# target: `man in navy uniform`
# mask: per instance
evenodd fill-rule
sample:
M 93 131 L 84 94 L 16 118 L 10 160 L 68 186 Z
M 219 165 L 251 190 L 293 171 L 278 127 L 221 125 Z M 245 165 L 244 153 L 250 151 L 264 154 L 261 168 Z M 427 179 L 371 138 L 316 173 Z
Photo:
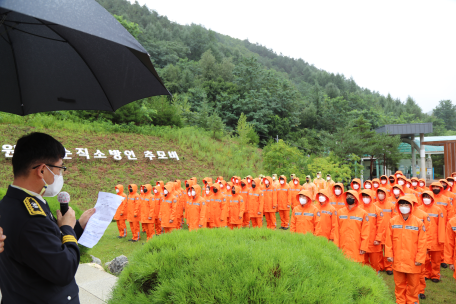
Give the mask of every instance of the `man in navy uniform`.
M 57 220 L 52 214 L 48 204 L 43 197 L 57 196 L 63 185 L 63 172 L 67 169 L 63 165 L 65 150 L 62 144 L 49 135 L 41 133 L 32 133 L 19 139 L 16 146 L 12 161 L 14 178 L 13 184 L 9 186 L 6 194 L 0 202 L 0 225 L 8 237 L 5 241 L 4 251 L 0 256 L 0 286 L 3 304 L 15 303 L 79 303 L 78 294 L 79 290 L 74 278 L 78 267 L 80 256 L 77 240 L 82 234 L 87 222 L 95 210 L 90 208 L 76 222 L 74 210 L 70 207 L 64 216 L 57 210 Z

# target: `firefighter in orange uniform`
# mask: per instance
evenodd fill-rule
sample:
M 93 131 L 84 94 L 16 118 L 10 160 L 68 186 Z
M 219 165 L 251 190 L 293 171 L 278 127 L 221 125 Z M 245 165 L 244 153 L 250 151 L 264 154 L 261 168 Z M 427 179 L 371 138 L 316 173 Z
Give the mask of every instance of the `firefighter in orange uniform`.
M 313 201 L 318 191 L 316 186 L 315 185 L 311 180 L 310 174 L 306 176 L 306 181 L 302 186 L 303 190 L 306 190 L 311 192 L 311 195 Z
M 340 209 L 345 207 L 345 199 L 343 194 L 344 192 L 344 185 L 341 183 L 336 183 L 333 188 L 332 191 L 333 195 L 330 198 L 330 203 L 336 210 L 336 211 Z
M 321 173 L 322 172 L 317 172 L 317 177 L 315 178 L 313 182 L 315 185 L 317 189 L 318 190 L 316 191 L 321 190 L 326 188 L 326 181 L 322 178 Z
M 456 262 L 456 216 L 454 217 L 448 221 L 446 229 L 446 242 L 444 248 L 445 256 L 444 254 L 445 261 L 449 266 L 450 270 L 453 271 L 453 276 L 455 280 L 456 278 L 455 266 Z
M 320 213 L 320 219 L 317 224 L 316 231 L 315 235 L 324 237 L 333 242 L 337 228 L 337 211 L 330 203 L 331 192 L 330 188 L 318 191 L 316 198 L 317 202 L 317 207 Z M 333 191 L 334 189 L 332 186 L 331 188 Z
M 154 223 L 155 211 L 154 209 L 155 205 L 153 196 L 152 187 L 150 184 L 146 184 L 143 189 L 144 194 L 143 199 L 141 206 L 141 223 L 145 229 L 147 236 L 147 240 L 151 239 L 154 234 Z
M 289 191 L 291 191 L 291 195 L 293 199 L 300 191 L 304 190 L 302 186 L 301 187 L 299 178 L 295 177 L 289 184 Z M 299 201 L 292 199 L 292 204 L 291 208 L 294 209 L 298 204 L 299 206 Z
M 249 211 L 250 209 L 249 205 L 248 194 L 251 189 L 248 185 L 246 180 L 244 179 L 242 179 L 239 184 L 238 186 L 242 187 L 241 188 L 241 193 L 240 193 L 243 198 L 245 205 L 245 211 L 243 217 L 243 223 L 242 227 L 245 228 L 250 227 L 250 215 Z
M 231 196 L 228 197 L 228 217 L 230 222 L 229 225 L 230 229 L 238 228 L 239 230 L 242 226 L 243 220 L 243 215 L 245 211 L 246 213 L 244 200 L 240 193 L 242 189 L 238 186 L 231 187 L 229 184 L 230 188 L 229 191 L 231 192 Z
M 161 226 L 161 222 L 159 218 L 160 211 L 160 207 L 163 196 L 160 191 L 160 187 L 155 185 L 152 189 L 153 194 L 153 198 L 152 199 L 154 203 L 154 232 L 157 236 L 161 234 L 162 227 Z
M 132 237 L 129 241 L 137 242 L 140 238 L 140 227 L 139 222 L 140 218 L 138 216 L 138 208 L 140 204 L 140 197 L 138 193 L 137 192 L 137 185 L 135 184 L 132 184 L 128 185 L 129 192 L 128 201 L 128 209 L 127 214 L 128 212 L 127 218 L 130 224 L 130 226 L 132 233 Z
M 392 263 L 387 261 L 387 257 L 385 255 L 385 246 L 386 230 L 389 223 L 390 219 L 396 215 L 395 210 L 395 205 L 390 201 L 392 200 L 387 194 L 387 189 L 381 186 L 377 191 L 377 196 L 378 200 L 377 201 L 376 206 L 380 208 L 383 214 L 383 219 L 381 228 L 383 232 L 381 240 L 382 249 L 383 257 L 380 263 L 380 271 L 385 271 L 389 275 L 393 275 L 392 268 Z
M 427 241 L 425 225 L 422 221 L 412 214 L 413 208 L 413 204 L 409 197 L 402 196 L 398 202 L 398 207 L 400 214 L 391 219 L 386 234 L 386 255 L 389 261 L 393 263 L 395 287 L 396 303 L 401 304 L 418 303 L 420 274 L 422 269 L 421 265 L 425 262 L 426 254 L 426 245 Z
M 359 207 L 359 196 L 357 192 L 353 190 L 349 190 L 344 193 L 346 207 L 338 210 L 337 225 L 338 229 L 336 231 L 334 243 L 343 251 L 346 256 L 357 262 L 362 263 L 364 262 L 364 255 L 368 249 L 369 245 L 368 243 L 369 239 L 369 219 L 366 211 Z
M 161 221 L 161 225 L 164 233 L 168 233 L 176 228 L 176 218 L 175 218 L 177 206 L 177 199 L 173 192 L 174 188 L 172 184 L 166 184 L 164 187 L 164 195 L 161 202 L 160 208 L 160 212 L 159 217 Z
M 122 238 L 126 237 L 127 233 L 127 230 L 125 221 L 127 220 L 128 204 L 128 200 L 127 196 L 124 192 L 124 188 L 123 185 L 118 184 L 115 188 L 117 195 L 124 197 L 124 199 L 118 208 L 115 214 L 114 219 L 116 221 L 119 232 L 119 234 L 118 238 Z
M 361 187 L 361 180 L 357 178 L 354 178 L 351 183 L 350 186 L 351 189 L 357 192 L 358 196 L 360 194 L 362 190 Z
M 288 230 L 289 228 L 290 213 L 291 201 L 291 191 L 289 191 L 289 186 L 286 181 L 286 177 L 282 174 L 279 179 L 279 185 L 277 188 L 277 199 L 278 209 L 281 221 L 281 227 L 278 229 Z
M 367 213 L 369 220 L 369 235 L 368 248 L 364 256 L 364 265 L 370 265 L 375 271 L 379 272 L 381 268 L 381 262 L 383 257 L 381 243 L 384 234 L 383 217 L 383 212 L 379 207 L 375 205 L 374 200 L 373 191 L 368 189 L 362 190 L 361 196 L 362 202 L 361 206 Z
M 261 229 L 263 221 L 264 195 L 261 189 L 261 184 L 260 179 L 257 178 L 252 181 L 252 187 L 248 194 L 249 215 L 252 223 L 253 228 L 257 227 Z
M 388 177 L 386 175 L 382 175 L 380 178 L 380 185 L 379 189 L 381 187 L 385 188 L 387 196 L 387 197 L 391 197 L 392 196 L 391 189 L 392 186 L 388 183 Z
M 316 206 L 312 204 L 310 197 L 310 192 L 305 190 L 301 190 L 294 198 L 294 200 L 298 201 L 298 205 L 294 208 L 292 212 L 291 223 L 291 233 L 309 233 L 316 234 L 316 229 L 318 224 L 320 220 L 320 212 Z
M 188 208 L 187 223 L 190 231 L 197 230 L 205 227 L 206 223 L 206 208 L 205 199 L 201 195 L 201 188 L 197 183 L 191 185 L 187 194 L 190 194 L 190 199 L 187 204 Z
M 267 177 L 263 178 L 263 182 L 264 186 L 263 190 L 264 196 L 264 205 L 263 209 L 266 220 L 268 230 L 269 229 L 276 230 L 276 218 L 275 214 L 278 210 L 277 205 L 277 186 L 274 185 L 271 177 L 267 176 Z

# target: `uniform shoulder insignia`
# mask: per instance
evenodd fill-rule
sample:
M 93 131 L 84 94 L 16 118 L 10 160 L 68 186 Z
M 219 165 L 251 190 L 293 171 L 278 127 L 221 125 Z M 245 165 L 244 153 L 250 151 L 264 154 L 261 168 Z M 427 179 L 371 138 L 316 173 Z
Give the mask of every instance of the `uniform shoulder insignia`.
M 367 215 L 365 219 L 368 223 L 369 220 L 369 217 Z
M 424 225 L 423 224 L 422 229 L 425 233 L 426 230 Z
M 319 218 L 320 216 L 320 212 L 318 210 L 317 215 Z
M 226 202 L 226 199 L 224 197 L 223 201 Z
M 442 219 L 444 216 L 442 212 L 441 215 Z
M 380 212 L 380 216 L 383 217 L 383 212 Z
M 27 209 L 30 215 L 41 215 L 46 217 L 46 215 L 40 205 L 34 197 L 26 197 L 23 202 Z
M 429 223 L 430 221 L 430 217 L 428 215 L 427 219 Z
M 334 213 L 337 217 L 337 211 L 334 211 Z

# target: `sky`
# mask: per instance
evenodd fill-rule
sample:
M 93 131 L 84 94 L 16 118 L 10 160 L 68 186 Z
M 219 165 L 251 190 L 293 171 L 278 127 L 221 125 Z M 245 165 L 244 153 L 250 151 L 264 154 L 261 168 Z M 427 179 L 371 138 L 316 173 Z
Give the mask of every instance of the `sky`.
M 438 105 L 439 101 L 449 99 L 456 105 L 456 17 L 456 0 L 393 0 L 371 1 L 343 0 L 257 1 L 171 0 L 163 1 L 137 0 L 141 5 L 145 5 L 174 22 L 181 24 L 200 24 L 221 34 L 263 45 L 279 54 L 295 58 L 300 58 L 318 68 L 328 72 L 344 74 L 348 78 L 352 77 L 360 86 L 405 101 L 408 96 L 412 97 L 426 113 Z

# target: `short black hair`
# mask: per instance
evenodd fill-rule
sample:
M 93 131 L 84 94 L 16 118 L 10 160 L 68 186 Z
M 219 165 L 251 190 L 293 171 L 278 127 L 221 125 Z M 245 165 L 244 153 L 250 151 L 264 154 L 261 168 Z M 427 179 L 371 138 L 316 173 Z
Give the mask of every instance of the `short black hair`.
M 61 143 L 51 136 L 44 133 L 34 132 L 22 137 L 17 141 L 12 160 L 13 170 L 14 177 L 27 176 L 29 171 L 34 165 L 38 165 L 43 163 L 47 164 L 51 163 L 52 164 L 65 157 L 65 148 Z

